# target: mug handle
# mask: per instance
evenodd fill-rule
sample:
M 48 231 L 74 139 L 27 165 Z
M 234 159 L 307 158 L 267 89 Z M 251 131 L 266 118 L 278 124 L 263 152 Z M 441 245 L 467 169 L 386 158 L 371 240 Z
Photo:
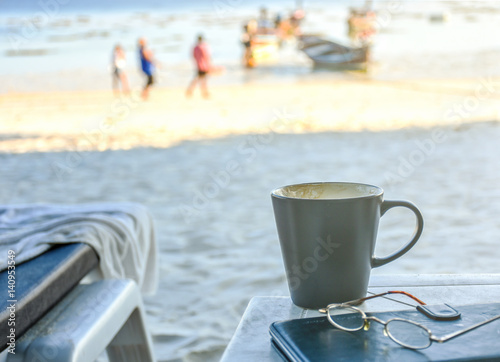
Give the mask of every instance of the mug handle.
M 382 258 L 372 257 L 372 266 L 373 268 L 381 266 L 393 261 L 403 255 L 411 249 L 415 244 L 419 238 L 423 230 L 423 218 L 419 210 L 413 203 L 406 201 L 383 201 L 381 205 L 381 217 L 390 209 L 394 207 L 405 207 L 413 211 L 416 216 L 417 222 L 413 237 L 408 243 L 397 251 L 390 255 Z

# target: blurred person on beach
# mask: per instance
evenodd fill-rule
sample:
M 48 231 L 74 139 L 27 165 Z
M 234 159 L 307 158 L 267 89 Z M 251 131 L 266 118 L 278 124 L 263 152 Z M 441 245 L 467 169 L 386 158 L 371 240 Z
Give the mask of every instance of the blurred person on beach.
M 130 94 L 130 90 L 129 85 L 128 78 L 125 72 L 126 58 L 125 53 L 121 45 L 117 44 L 113 50 L 112 59 L 112 66 L 113 70 L 112 75 L 112 87 L 115 95 L 120 95 L 119 86 L 121 83 L 122 92 L 126 94 Z
M 209 98 L 209 93 L 207 87 L 207 76 L 212 68 L 209 50 L 208 46 L 204 40 L 202 35 L 199 35 L 198 38 L 197 43 L 193 50 L 193 57 L 195 61 L 196 65 L 197 71 L 194 78 L 191 82 L 186 92 L 186 96 L 189 97 L 191 96 L 195 87 L 199 82 L 202 93 L 204 98 Z
M 348 28 L 348 35 L 351 40 L 352 44 L 356 46 L 365 46 L 370 45 L 372 39 L 376 32 L 376 13 L 370 10 L 351 8 L 350 11 L 350 15 L 347 22 Z
M 273 21 L 269 20 L 267 8 L 263 7 L 260 9 L 260 13 L 259 18 L 257 23 L 258 25 L 258 30 L 259 34 L 273 34 L 274 32 L 274 26 Z
M 302 23 L 305 17 L 305 13 L 303 9 L 297 9 L 291 13 L 289 21 L 293 34 L 293 35 L 298 36 L 302 35 L 301 26 Z
M 244 47 L 243 62 L 244 66 L 248 68 L 252 68 L 255 67 L 255 60 L 253 56 L 253 35 L 249 30 L 248 24 L 243 27 L 243 33 L 241 37 L 241 43 L 242 43 Z
M 149 89 L 154 83 L 155 62 L 153 54 L 151 50 L 147 48 L 147 41 L 143 38 L 139 38 L 139 53 L 141 65 L 142 72 L 146 75 L 146 83 L 144 87 L 141 95 L 144 100 L 148 99 L 149 95 Z
M 280 28 L 281 24 L 283 20 L 281 14 L 279 13 L 277 13 L 275 17 L 274 23 L 274 27 L 277 29 Z
M 250 19 L 247 24 L 247 30 L 248 32 L 251 36 L 255 36 L 257 34 L 258 28 L 258 23 L 256 19 Z

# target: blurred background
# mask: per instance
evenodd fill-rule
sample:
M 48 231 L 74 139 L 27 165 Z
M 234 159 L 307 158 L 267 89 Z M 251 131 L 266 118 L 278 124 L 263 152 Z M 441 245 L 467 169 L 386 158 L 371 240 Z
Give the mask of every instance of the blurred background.
M 252 19 L 259 19 L 261 7 L 267 8 L 268 20 L 274 24 L 277 17 L 286 20 L 299 6 L 306 14 L 301 22 L 301 33 L 319 35 L 324 38 L 349 44 L 348 21 L 351 8 L 364 8 L 365 1 L 284 1 L 279 0 L 263 3 L 241 0 L 185 1 L 105 1 L 53 0 L 41 1 L 22 0 L 14 2 L 1 2 L 0 34 L 7 40 L 1 43 L 0 54 L 2 83 L 0 91 L 60 90 L 73 89 L 109 89 L 109 80 L 105 75 L 110 63 L 112 49 L 115 44 L 121 44 L 129 57 L 127 69 L 134 80 L 139 77 L 136 53 L 138 37 L 146 37 L 158 60 L 163 64 L 161 86 L 183 85 L 191 75 L 190 53 L 197 35 L 202 33 L 210 44 L 213 58 L 228 71 L 214 82 L 224 84 L 282 79 L 294 79 L 311 76 L 337 78 L 346 77 L 345 73 L 318 72 L 309 58 L 297 49 L 297 38 L 286 37 L 278 54 L 268 54 L 269 59 L 251 74 L 243 71 L 240 66 L 243 49 L 241 42 L 242 26 Z M 448 78 L 498 75 L 498 42 L 495 37 L 500 14 L 500 5 L 494 1 L 446 1 L 402 0 L 398 1 L 374 1 L 369 7 L 379 13 L 372 23 L 376 33 L 372 42 L 370 72 L 370 79 L 392 79 L 429 77 Z

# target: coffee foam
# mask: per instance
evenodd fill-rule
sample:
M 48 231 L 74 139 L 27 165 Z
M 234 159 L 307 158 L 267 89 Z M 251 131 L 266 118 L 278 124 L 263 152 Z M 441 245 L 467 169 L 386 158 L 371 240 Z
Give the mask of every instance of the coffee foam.
M 356 198 L 377 195 L 383 192 L 378 187 L 360 184 L 338 183 L 324 183 L 322 184 L 304 184 L 287 186 L 279 189 L 274 192 L 277 196 L 280 196 L 289 198 L 310 199 L 343 199 Z

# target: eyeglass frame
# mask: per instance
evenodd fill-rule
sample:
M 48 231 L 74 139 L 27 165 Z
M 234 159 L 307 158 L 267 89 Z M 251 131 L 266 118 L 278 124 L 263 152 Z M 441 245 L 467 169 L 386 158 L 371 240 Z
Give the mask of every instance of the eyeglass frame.
M 433 335 L 430 329 L 423 325 L 414 321 L 402 318 L 393 318 L 385 322 L 382 320 L 374 316 L 367 316 L 364 311 L 348 303 L 331 304 L 326 307 L 319 310 L 320 313 L 327 314 L 328 319 L 331 324 L 341 330 L 352 332 L 360 330 L 364 328 L 368 329 L 370 325 L 370 321 L 374 321 L 383 325 L 385 333 L 387 334 L 392 341 L 406 348 L 415 350 L 428 348 L 433 342 L 443 343 L 451 339 L 466 333 L 472 330 L 489 323 L 500 318 L 500 314 L 487 320 L 480 322 L 462 330 L 458 331 L 439 337 Z M 421 347 L 413 347 L 398 340 L 393 336 L 391 334 L 387 328 L 387 325 L 392 321 L 400 321 L 412 324 L 421 328 L 428 333 L 429 341 L 428 345 Z M 332 319 L 329 311 L 336 308 L 350 309 L 360 313 L 363 319 L 363 324 L 358 328 L 349 328 L 341 326 Z
M 417 311 L 421 312 L 428 317 L 435 320 L 444 321 L 449 321 L 454 320 L 460 318 L 461 313 L 454 308 L 447 304 L 439 305 L 438 309 L 434 308 L 431 310 L 432 306 L 429 306 L 424 302 L 418 298 L 407 292 L 403 291 L 395 290 L 397 291 L 389 291 L 377 294 L 375 294 L 362 298 L 342 303 L 344 304 L 353 305 L 358 305 L 364 302 L 364 301 L 379 297 L 383 297 L 387 295 L 398 294 L 406 296 L 419 303 L 416 307 Z M 393 300 L 396 301 L 407 305 L 414 306 L 399 300 Z M 392 300 L 388 298 L 386 299 Z
M 409 293 L 404 291 L 400 291 L 399 290 L 395 291 L 389 291 L 377 294 L 373 294 L 373 295 L 358 299 L 342 303 L 342 304 L 357 305 L 361 304 L 362 303 L 367 300 L 373 299 L 373 298 L 385 296 L 391 294 L 399 294 L 404 295 L 412 299 L 417 302 L 421 305 L 426 305 L 426 303 Z

